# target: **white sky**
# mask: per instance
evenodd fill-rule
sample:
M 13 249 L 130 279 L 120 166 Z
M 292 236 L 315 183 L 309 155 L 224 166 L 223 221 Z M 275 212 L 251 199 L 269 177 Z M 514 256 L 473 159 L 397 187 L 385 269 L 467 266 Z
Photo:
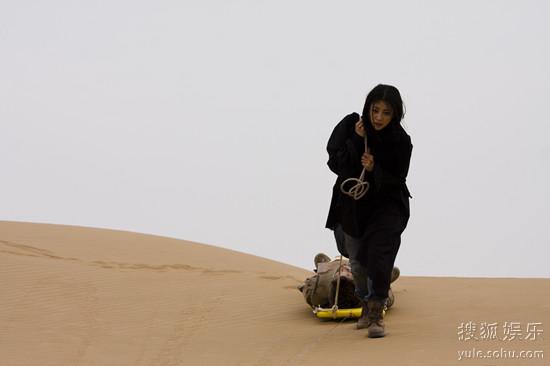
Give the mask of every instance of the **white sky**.
M 361 111 L 366 93 L 379 82 L 398 86 L 408 108 L 404 122 L 414 146 L 408 183 L 412 194 L 410 219 L 396 263 L 405 275 L 550 277 L 548 227 L 550 223 L 549 167 L 550 153 L 547 99 L 550 95 L 550 4 L 545 1 L 401 1 L 394 2 L 334 1 L 1 1 L 0 5 L 0 164 L 0 220 L 43 222 L 112 228 L 164 235 L 231 248 L 310 269 L 316 252 L 337 255 L 331 233 L 324 226 L 335 176 L 328 170 L 325 146 L 333 126 L 348 113 Z

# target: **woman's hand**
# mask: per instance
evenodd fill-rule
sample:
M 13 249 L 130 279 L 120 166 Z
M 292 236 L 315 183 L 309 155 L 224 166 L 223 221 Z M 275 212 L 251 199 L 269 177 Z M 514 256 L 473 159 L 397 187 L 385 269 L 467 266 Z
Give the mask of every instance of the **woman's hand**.
M 367 152 L 364 153 L 361 158 L 361 163 L 364 168 L 369 172 L 372 172 L 374 168 L 374 159 L 373 155 L 370 154 L 370 149 L 368 149 Z
M 359 136 L 364 137 L 365 135 L 365 131 L 363 122 L 361 118 L 356 122 L 355 127 L 355 131 Z

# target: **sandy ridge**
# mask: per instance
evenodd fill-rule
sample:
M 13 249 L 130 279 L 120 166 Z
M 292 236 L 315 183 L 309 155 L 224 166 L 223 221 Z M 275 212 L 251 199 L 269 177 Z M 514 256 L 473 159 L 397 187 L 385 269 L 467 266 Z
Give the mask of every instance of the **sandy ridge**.
M 540 322 L 547 327 L 550 321 L 550 279 L 492 279 L 403 277 L 395 285 L 396 305 L 387 316 L 388 337 L 373 342 L 355 329 L 352 322 L 319 322 L 312 315 L 295 286 L 312 272 L 281 263 L 216 247 L 169 238 L 119 231 L 45 224 L 0 222 L 0 353 L 3 365 L 283 365 L 365 364 L 378 360 L 388 364 L 427 365 L 544 365 L 541 360 L 500 360 L 496 364 L 483 359 L 457 361 L 457 351 L 472 348 L 540 349 L 549 352 L 547 341 L 511 342 L 497 340 L 472 343 L 457 339 L 457 326 L 462 322 Z

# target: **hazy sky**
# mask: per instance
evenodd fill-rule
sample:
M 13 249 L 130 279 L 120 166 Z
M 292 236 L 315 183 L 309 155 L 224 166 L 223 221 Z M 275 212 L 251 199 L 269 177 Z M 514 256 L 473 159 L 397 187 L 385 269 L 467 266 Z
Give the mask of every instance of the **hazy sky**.
M 0 165 L 0 220 L 43 222 L 112 228 L 164 235 L 231 248 L 310 269 L 316 252 L 337 255 L 331 232 L 324 227 L 335 177 L 327 168 L 326 142 L 335 124 L 350 112 L 361 112 L 367 92 L 380 82 L 399 87 L 408 110 L 404 122 L 414 146 L 408 182 L 412 194 L 411 215 L 396 262 L 406 275 L 550 277 L 548 228 L 550 224 L 550 155 L 548 109 L 550 90 L 550 4 L 545 1 L 234 1 L 12 1 L 0 1 Z

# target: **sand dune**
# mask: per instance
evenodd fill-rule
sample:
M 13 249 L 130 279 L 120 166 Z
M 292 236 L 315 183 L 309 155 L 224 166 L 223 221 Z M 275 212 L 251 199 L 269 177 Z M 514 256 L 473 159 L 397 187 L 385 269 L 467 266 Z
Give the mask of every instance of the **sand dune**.
M 269 365 L 368 365 L 378 361 L 388 365 L 546 365 L 549 361 L 524 352 L 522 359 L 503 358 L 503 352 L 541 351 L 548 357 L 549 348 L 544 332 L 550 323 L 550 279 L 487 279 L 402 277 L 394 285 L 396 303 L 386 317 L 388 336 L 381 339 L 367 339 L 365 331 L 356 331 L 352 321 L 322 322 L 315 318 L 295 287 L 312 272 L 254 256 L 211 246 L 163 237 L 118 231 L 54 225 L 0 222 L 0 365 L 7 365 Z M 501 357 L 492 359 L 472 358 L 459 360 L 459 351 L 500 351 Z M 498 339 L 484 339 L 484 323 L 493 323 L 492 330 Z

